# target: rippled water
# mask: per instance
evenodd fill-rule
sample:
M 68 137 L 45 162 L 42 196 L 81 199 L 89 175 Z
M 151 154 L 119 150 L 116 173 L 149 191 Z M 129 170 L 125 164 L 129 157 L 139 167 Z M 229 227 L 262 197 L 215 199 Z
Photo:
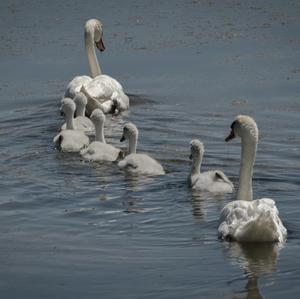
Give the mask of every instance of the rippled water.
M 300 180 L 299 85 L 300 77 L 299 52 L 300 6 L 297 1 L 248 1 L 132 1 L 92 1 L 84 3 L 73 1 L 6 1 L 0 4 L 1 54 L 0 117 L 1 191 L 0 204 L 0 288 L 3 298 L 210 298 L 296 298 L 299 292 L 300 213 L 299 202 Z M 83 163 L 77 154 L 62 154 L 53 149 L 52 139 L 63 121 L 58 112 L 60 99 L 69 80 L 75 75 L 88 72 L 82 41 L 82 25 L 89 17 L 99 17 L 105 25 L 106 52 L 98 56 L 106 73 L 118 78 L 130 95 L 132 105 L 129 115 L 108 118 L 106 133 L 109 143 L 124 147 L 119 141 L 123 124 L 128 120 L 134 122 L 140 130 L 138 150 L 149 153 L 163 164 L 167 171 L 165 176 L 150 178 L 129 176 L 119 170 L 116 164 Z M 218 197 L 194 192 L 188 189 L 186 180 L 189 170 L 189 143 L 192 138 L 202 138 L 206 148 L 203 169 L 220 168 L 237 184 L 241 143 L 237 141 L 225 145 L 224 139 L 234 116 L 239 113 L 248 113 L 256 119 L 260 132 L 260 137 L 253 184 L 255 197 L 273 197 L 289 234 L 286 244 L 243 245 L 220 242 L 217 237 L 218 217 L 223 206 L 234 198 L 234 194 Z

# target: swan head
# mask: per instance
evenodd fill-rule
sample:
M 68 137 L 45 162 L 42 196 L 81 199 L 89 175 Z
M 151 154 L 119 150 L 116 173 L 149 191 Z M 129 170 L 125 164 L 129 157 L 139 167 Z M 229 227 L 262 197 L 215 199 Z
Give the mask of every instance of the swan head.
M 64 98 L 63 100 L 62 98 L 61 104 L 62 104 L 60 109 L 63 114 L 67 116 L 68 115 L 74 115 L 74 113 L 76 109 L 76 105 L 72 99 L 70 98 Z
M 77 92 L 73 100 L 74 100 L 75 103 L 78 109 L 79 105 L 80 107 L 84 107 L 86 106 L 88 101 L 87 98 L 84 93 L 80 92 Z
M 204 153 L 204 147 L 203 143 L 199 140 L 197 139 L 195 139 L 190 142 L 190 148 L 191 152 L 190 157 L 191 160 L 195 158 L 199 159 L 199 157 L 202 157 Z
M 94 109 L 90 117 L 90 118 L 95 125 L 99 123 L 103 124 L 104 123 L 106 118 L 102 110 L 98 108 L 96 109 Z
M 231 125 L 231 130 L 230 134 L 226 137 L 225 141 L 227 142 L 233 139 L 237 136 L 238 136 L 244 140 L 257 142 L 258 138 L 258 130 L 257 125 L 253 118 L 249 116 L 245 115 L 237 115 L 235 119 Z
M 133 136 L 137 138 L 138 134 L 138 130 L 136 126 L 132 123 L 129 123 L 125 124 L 125 125 L 123 129 L 123 134 L 120 140 L 120 142 L 122 142 L 126 140 L 127 139 L 131 139 Z
M 89 19 L 85 24 L 85 33 L 86 35 L 92 33 L 90 32 L 94 32 L 94 41 L 96 46 L 101 52 L 105 50 L 105 46 L 103 40 L 103 26 L 101 22 L 99 20 L 95 19 Z

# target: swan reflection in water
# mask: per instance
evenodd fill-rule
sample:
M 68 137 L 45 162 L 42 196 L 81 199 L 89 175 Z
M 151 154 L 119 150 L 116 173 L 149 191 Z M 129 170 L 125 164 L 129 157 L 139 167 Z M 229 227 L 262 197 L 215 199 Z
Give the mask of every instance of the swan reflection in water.
M 233 243 L 224 242 L 226 257 L 227 255 L 233 264 L 238 264 L 243 270 L 248 280 L 245 289 L 246 297 L 241 297 L 234 294 L 233 298 L 238 298 L 257 299 L 264 298 L 260 291 L 258 281 L 261 275 L 272 274 L 276 269 L 277 260 L 279 255 L 279 251 L 283 248 L 283 245 L 279 243 L 243 243 L 231 242 Z
M 202 191 L 192 189 L 191 192 L 191 199 L 192 209 L 193 215 L 197 221 L 199 221 L 203 220 L 209 211 L 213 213 L 215 209 L 220 210 L 221 210 L 224 204 L 224 198 L 229 195 L 225 194 L 215 194 L 208 192 L 200 192 Z

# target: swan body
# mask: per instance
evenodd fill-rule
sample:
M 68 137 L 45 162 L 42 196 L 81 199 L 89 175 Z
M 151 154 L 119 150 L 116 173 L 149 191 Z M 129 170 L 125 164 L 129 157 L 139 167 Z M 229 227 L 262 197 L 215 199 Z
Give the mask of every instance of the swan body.
M 201 164 L 204 152 L 204 145 L 199 139 L 195 139 L 190 142 L 191 148 L 191 152 L 190 159 L 192 159 L 192 166 L 189 178 L 190 185 L 192 189 L 195 189 L 201 191 L 215 193 L 232 193 L 233 189 L 233 185 L 224 173 L 220 170 L 213 170 L 201 173 L 200 170 Z
M 87 103 L 87 99 L 85 95 L 83 93 L 79 92 L 78 91 L 73 99 L 76 105 L 76 110 L 75 114 L 76 116 L 74 120 L 75 129 L 78 130 L 83 131 L 87 133 L 93 133 L 95 128 L 93 123 L 89 118 L 85 116 L 85 108 Z M 61 126 L 61 130 L 65 130 L 66 128 L 66 123 Z
M 133 123 L 127 123 L 124 127 L 122 136 L 120 140 L 122 142 L 127 138 L 129 142 L 129 153 L 123 160 L 119 161 L 118 166 L 123 169 L 135 174 L 152 175 L 161 175 L 165 174 L 163 167 L 155 160 L 146 154 L 140 154 L 136 153 L 137 142 L 138 136 L 138 131 L 136 127 Z
M 91 119 L 95 126 L 96 133 L 95 137 L 95 141 L 91 143 L 88 147 L 80 151 L 81 156 L 86 160 L 91 161 L 116 161 L 122 154 L 122 150 L 118 149 L 113 146 L 106 143 L 104 135 L 104 130 L 105 116 L 101 109 L 95 109 L 91 115 Z
M 124 98 L 128 98 L 124 92 L 123 88 L 119 82 L 113 78 L 107 75 L 103 75 L 95 52 L 94 42 L 99 51 L 104 51 L 105 48 L 102 37 L 103 33 L 102 24 L 99 20 L 91 19 L 85 23 L 85 32 L 84 37 L 86 53 L 87 53 L 88 61 L 90 67 L 91 77 L 87 76 L 77 76 L 68 84 L 65 96 L 74 98 L 76 92 L 81 91 L 87 96 L 88 101 L 86 109 L 87 114 L 90 115 L 94 109 L 98 108 L 102 109 L 106 113 L 114 113 L 115 107 L 112 101 L 111 97 L 116 90 Z M 100 104 L 109 101 L 104 107 Z
M 74 120 L 74 114 L 76 106 L 73 100 L 69 98 L 64 98 L 62 101 L 62 110 L 64 113 L 66 120 L 66 129 L 62 131 L 54 137 L 53 141 L 55 145 L 60 151 L 67 152 L 79 152 L 83 148 L 89 144 L 89 138 L 85 135 L 83 131 L 76 130 Z
M 218 232 L 220 238 L 231 241 L 248 242 L 283 242 L 287 236 L 287 230 L 283 225 L 279 216 L 279 213 L 274 200 L 267 198 L 252 200 L 252 175 L 256 152 L 258 139 L 258 129 L 256 123 L 251 117 L 244 115 L 238 115 L 235 119 L 231 126 L 231 134 L 224 140 L 229 141 L 237 136 L 241 137 L 242 142 L 240 174 L 238 191 L 236 200 L 227 204 L 223 209 L 220 216 Z

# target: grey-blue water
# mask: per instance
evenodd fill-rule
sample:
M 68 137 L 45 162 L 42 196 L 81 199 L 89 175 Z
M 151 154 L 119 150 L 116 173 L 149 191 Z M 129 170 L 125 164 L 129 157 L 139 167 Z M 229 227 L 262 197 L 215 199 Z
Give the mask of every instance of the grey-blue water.
M 145 1 L 35 1 L 8 0 L 0 2 L 0 153 L 1 157 L 0 172 L 0 298 L 296 298 L 300 290 L 300 176 L 300 116 L 300 1 Z M 119 80 L 131 96 L 132 105 L 128 116 L 109 118 L 105 131 L 110 143 L 124 147 L 119 141 L 123 124 L 129 120 L 138 126 L 140 133 L 138 150 L 149 153 L 163 164 L 168 171 L 167 175 L 153 178 L 131 177 L 121 172 L 115 164 L 83 163 L 77 154 L 61 154 L 53 148 L 52 140 L 63 120 L 59 115 L 60 100 L 67 84 L 74 76 L 89 73 L 83 42 L 83 23 L 93 16 L 103 21 L 106 51 L 98 55 L 103 71 Z M 235 198 L 235 194 L 219 197 L 197 194 L 188 189 L 186 181 L 189 170 L 189 143 L 192 138 L 202 138 L 206 148 L 203 169 L 221 168 L 237 185 L 240 153 L 240 141 L 225 144 L 224 140 L 234 116 L 239 113 L 247 113 L 256 119 L 260 132 L 260 137 L 253 181 L 254 197 L 271 197 L 276 201 L 282 221 L 288 230 L 288 241 L 282 245 L 242 245 L 220 241 L 217 237 L 218 217 L 223 206 Z

